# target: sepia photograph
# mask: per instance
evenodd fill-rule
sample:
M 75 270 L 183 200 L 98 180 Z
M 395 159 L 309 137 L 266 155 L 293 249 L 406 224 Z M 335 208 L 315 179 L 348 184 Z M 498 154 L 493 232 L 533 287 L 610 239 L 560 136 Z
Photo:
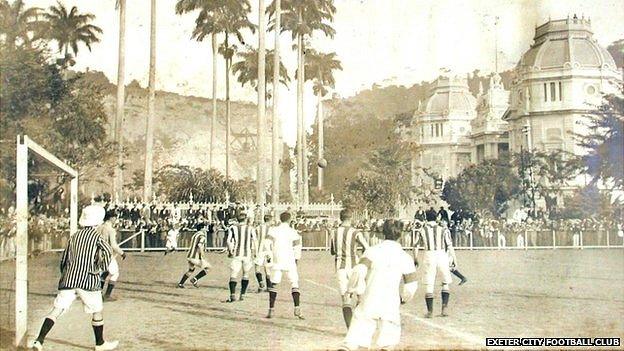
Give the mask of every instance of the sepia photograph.
M 624 0 L 0 0 L 0 350 L 161 350 L 166 351 L 221 350 L 624 350 Z

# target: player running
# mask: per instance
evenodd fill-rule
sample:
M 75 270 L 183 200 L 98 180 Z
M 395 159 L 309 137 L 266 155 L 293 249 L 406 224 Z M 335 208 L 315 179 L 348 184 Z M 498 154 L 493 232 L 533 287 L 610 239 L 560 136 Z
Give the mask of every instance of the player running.
M 261 252 L 265 240 L 271 225 L 272 217 L 270 214 L 264 215 L 264 223 L 258 226 L 256 231 L 257 235 L 257 250 L 255 254 L 255 265 L 256 277 L 259 286 L 258 293 L 266 290 L 270 284 L 269 276 L 267 271 L 265 259 Z
M 199 223 L 197 226 L 198 231 L 192 236 L 190 248 L 187 257 L 189 268 L 187 272 L 182 277 L 178 284 L 178 288 L 184 288 L 184 284 L 193 274 L 196 268 L 200 268 L 200 272 L 195 275 L 190 281 L 193 286 L 198 287 L 198 281 L 206 275 L 211 266 L 205 258 L 205 246 L 207 235 L 204 223 Z
M 440 272 L 442 276 L 442 290 L 441 292 L 442 304 L 441 316 L 448 316 L 447 308 L 450 295 L 449 285 L 452 281 L 451 273 L 449 267 L 449 262 L 453 262 L 456 267 L 457 261 L 452 242 L 450 232 L 445 223 L 441 224 L 435 219 L 438 217 L 435 211 L 427 211 L 426 216 L 427 223 L 418 231 L 415 238 L 413 250 L 414 263 L 418 266 L 418 251 L 419 244 L 423 246 L 425 252 L 424 257 L 424 265 L 425 273 L 423 277 L 423 282 L 426 292 L 425 298 L 427 309 L 426 318 L 433 318 L 433 296 L 436 271 Z
M 227 242 L 228 250 L 228 256 L 232 258 L 230 265 L 230 278 L 229 282 L 230 298 L 225 302 L 236 302 L 235 293 L 238 277 L 242 271 L 241 287 L 239 300 L 243 301 L 249 282 L 249 273 L 253 266 L 253 257 L 257 249 L 257 244 L 255 228 L 245 223 L 247 217 L 244 211 L 240 211 L 237 215 L 238 224 L 232 225 L 228 230 Z
M 119 266 L 115 256 L 120 255 L 124 261 L 126 257 L 126 254 L 120 247 L 117 242 L 116 236 L 116 232 L 113 226 L 113 222 L 116 217 L 114 210 L 107 210 L 104 217 L 104 222 L 98 229 L 105 242 L 112 248 L 113 252 L 110 263 L 106 271 L 101 274 L 101 289 L 103 290 L 108 278 L 108 283 L 104 297 L 104 301 L 114 301 L 117 299 L 111 296 L 112 292 L 119 277 Z
M 175 223 L 174 223 L 167 233 L 166 240 L 166 246 L 165 244 L 166 249 L 164 255 L 166 255 L 170 252 L 172 252 L 176 250 L 178 245 L 177 244 L 178 237 L 180 232 L 179 228 L 179 224 Z
M 281 281 L 283 274 L 287 276 L 291 284 L 291 290 L 294 306 L 294 315 L 299 319 L 304 319 L 300 307 L 300 302 L 299 279 L 296 262 L 301 256 L 301 251 L 302 239 L 296 230 L 290 227 L 291 214 L 287 212 L 280 213 L 280 225 L 270 228 L 264 242 L 262 252 L 266 259 L 270 274 L 269 297 L 269 309 L 267 318 L 273 318 L 275 303 L 277 296 L 277 286 Z
M 384 241 L 366 250 L 359 262 L 354 268 L 348 286 L 349 292 L 361 295 L 361 301 L 354 311 L 353 320 L 348 330 L 343 347 L 339 350 L 355 350 L 359 347 L 382 349 L 390 349 L 394 346 L 399 344 L 401 332 L 400 304 L 405 303 L 411 299 L 417 290 L 416 268 L 409 254 L 405 253 L 398 241 L 402 232 L 401 223 L 396 220 L 386 220 L 383 225 Z
M 369 246 L 362 233 L 357 229 L 352 227 L 351 221 L 352 219 L 352 212 L 347 209 L 343 209 L 340 214 L 341 225 L 331 234 L 330 247 L 331 254 L 335 256 L 335 264 L 336 274 L 342 300 L 342 307 L 343 317 L 347 328 L 350 326 L 353 308 L 353 298 L 352 294 L 347 292 L 348 283 L 351 276 L 352 270 L 358 261 L 358 249 L 366 250 Z

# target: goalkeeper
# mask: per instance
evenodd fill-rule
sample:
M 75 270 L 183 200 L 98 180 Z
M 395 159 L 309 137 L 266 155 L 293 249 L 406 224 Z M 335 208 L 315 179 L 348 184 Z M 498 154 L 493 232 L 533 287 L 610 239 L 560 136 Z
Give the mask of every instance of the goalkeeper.
M 382 230 L 385 240 L 365 251 L 359 262 L 354 268 L 348 284 L 349 292 L 355 293 L 360 296 L 360 303 L 355 309 L 352 322 L 346 336 L 341 350 L 355 350 L 360 347 L 369 348 L 388 349 L 400 343 L 401 326 L 399 306 L 411 299 L 417 290 L 416 268 L 410 255 L 404 252 L 398 241 L 402 232 L 402 226 L 399 221 L 390 219 L 384 222 Z

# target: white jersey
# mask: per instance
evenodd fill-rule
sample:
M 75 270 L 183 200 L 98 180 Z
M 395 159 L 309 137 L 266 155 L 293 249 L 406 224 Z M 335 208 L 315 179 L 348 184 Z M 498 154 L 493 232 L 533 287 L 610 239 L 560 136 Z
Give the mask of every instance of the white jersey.
M 177 246 L 177 239 L 179 234 L 179 230 L 177 229 L 173 229 L 172 227 L 167 233 L 167 238 L 166 236 L 167 243 L 171 246 Z
M 362 257 L 362 261 L 368 261 L 370 266 L 366 280 L 366 288 L 364 294 L 360 303 L 356 309 L 355 313 L 365 318 L 387 320 L 400 323 L 399 307 L 401 302 L 401 282 L 415 282 L 416 278 L 415 274 L 416 270 L 411 256 L 404 252 L 400 244 L 395 241 L 386 240 L 378 244 L 371 247 L 365 251 Z M 417 286 L 413 286 L 414 291 Z
M 289 270 L 296 265 L 296 259 L 300 258 L 301 252 L 302 238 L 295 229 L 291 228 L 287 223 L 283 223 L 278 226 L 269 229 L 266 240 L 265 240 L 270 247 L 270 254 L 272 258 L 273 269 L 280 269 Z

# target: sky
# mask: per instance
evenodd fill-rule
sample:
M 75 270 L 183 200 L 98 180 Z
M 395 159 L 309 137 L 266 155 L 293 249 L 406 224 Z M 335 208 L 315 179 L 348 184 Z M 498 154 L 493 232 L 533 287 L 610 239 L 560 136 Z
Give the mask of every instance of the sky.
M 337 10 L 333 25 L 337 33 L 333 39 L 317 34 L 310 41 L 313 47 L 324 52 L 335 51 L 342 62 L 343 70 L 335 74 L 336 82 L 334 93 L 344 97 L 351 96 L 375 83 L 383 86 L 395 84 L 409 86 L 422 81 L 433 80 L 441 73 L 441 69 L 449 69 L 456 74 L 463 74 L 478 69 L 485 73 L 496 70 L 495 55 L 498 46 L 498 70 L 502 71 L 513 67 L 532 42 L 535 27 L 551 19 L 561 19 L 575 14 L 591 18 L 595 39 L 604 46 L 624 37 L 624 0 L 416 0 L 334 0 Z M 200 43 L 190 39 L 196 14 L 176 15 L 174 11 L 176 0 L 157 0 L 157 48 L 156 81 L 157 89 L 188 95 L 212 98 L 212 54 L 209 40 Z M 91 52 L 81 45 L 75 69 L 102 71 L 113 82 L 117 81 L 118 13 L 115 9 L 115 0 L 60 0 L 67 6 L 77 6 L 80 12 L 89 12 L 96 15 L 95 24 L 103 29 L 102 41 L 94 45 Z M 126 84 L 135 79 L 143 86 L 148 85 L 150 0 L 127 0 Z M 294 78 L 289 88 L 281 87 L 279 108 L 284 139 L 292 146 L 296 133 L 296 85 Z M 292 44 L 290 34 L 286 32 L 280 39 L 284 63 L 292 77 L 296 67 L 296 54 L 290 49 Z M 250 86 L 242 87 L 233 79 L 231 99 L 257 102 L 256 94 Z M 315 120 L 316 101 L 309 85 L 306 90 L 304 107 L 307 126 Z M 217 76 L 218 81 L 217 98 L 224 98 L 224 63 L 220 57 Z M 47 8 L 57 2 L 49 0 L 26 0 L 26 5 Z M 257 36 L 246 32 L 245 41 L 257 45 Z M 267 48 L 273 48 L 274 36 L 271 32 L 267 37 Z M 257 8 L 250 15 L 252 22 L 257 23 Z M 250 0 L 253 7 L 257 6 L 257 0 Z

